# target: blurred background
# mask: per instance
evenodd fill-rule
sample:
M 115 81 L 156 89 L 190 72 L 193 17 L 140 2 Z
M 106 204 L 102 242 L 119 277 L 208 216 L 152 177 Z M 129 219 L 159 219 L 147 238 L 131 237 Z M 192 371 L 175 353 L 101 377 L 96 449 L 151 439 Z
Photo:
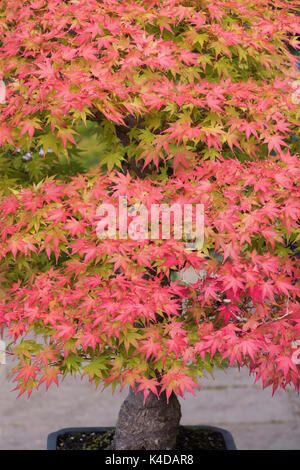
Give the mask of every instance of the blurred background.
M 278 390 L 273 397 L 271 388 L 263 390 L 261 383 L 254 384 L 254 377 L 249 375 L 247 369 L 240 369 L 234 367 L 225 371 L 217 370 L 213 380 L 210 376 L 200 378 L 201 389 L 195 397 L 188 393 L 185 400 L 180 398 L 182 409 L 182 424 L 215 425 L 229 430 L 232 434 L 238 449 L 300 449 L 300 395 L 292 390 L 286 391 Z M 0 365 L 0 449 L 17 450 L 46 449 L 47 434 L 61 428 L 75 426 L 115 426 L 120 406 L 127 394 L 127 390 L 112 392 L 110 388 L 102 391 L 101 385 L 97 390 L 87 379 L 68 377 L 58 387 L 52 385 L 46 393 L 44 385 L 38 391 L 34 391 L 29 399 L 24 395 L 16 399 L 18 392 L 11 391 L 15 386 L 9 379 L 9 373 L 13 365 L 11 358 L 6 356 L 6 365 Z

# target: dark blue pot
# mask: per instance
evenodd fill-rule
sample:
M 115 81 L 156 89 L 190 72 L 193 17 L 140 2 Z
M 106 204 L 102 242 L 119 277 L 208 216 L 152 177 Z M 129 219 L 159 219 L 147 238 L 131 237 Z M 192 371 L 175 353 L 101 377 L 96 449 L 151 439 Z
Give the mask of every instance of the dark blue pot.
M 94 432 L 105 432 L 110 430 L 114 430 L 114 427 L 71 427 L 69 428 L 64 428 L 59 430 L 55 432 L 50 433 L 47 438 L 47 450 L 56 450 L 57 441 L 58 437 L 66 433 L 78 433 L 83 432 L 81 433 Z M 185 427 L 189 427 L 214 431 L 219 432 L 223 437 L 225 444 L 227 450 L 237 450 L 234 440 L 230 432 L 221 428 L 212 426 L 183 426 Z

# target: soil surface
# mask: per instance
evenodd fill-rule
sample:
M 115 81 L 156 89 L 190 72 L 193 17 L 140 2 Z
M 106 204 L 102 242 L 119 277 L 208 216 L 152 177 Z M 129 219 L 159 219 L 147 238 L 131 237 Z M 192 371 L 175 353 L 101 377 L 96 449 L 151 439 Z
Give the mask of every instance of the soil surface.
M 180 452 L 202 450 L 226 450 L 225 442 L 221 433 L 210 430 L 191 428 L 180 426 L 175 449 L 173 450 Z M 110 430 L 105 432 L 66 433 L 58 437 L 56 450 L 112 450 L 113 448 L 112 443 L 114 435 L 114 430 Z

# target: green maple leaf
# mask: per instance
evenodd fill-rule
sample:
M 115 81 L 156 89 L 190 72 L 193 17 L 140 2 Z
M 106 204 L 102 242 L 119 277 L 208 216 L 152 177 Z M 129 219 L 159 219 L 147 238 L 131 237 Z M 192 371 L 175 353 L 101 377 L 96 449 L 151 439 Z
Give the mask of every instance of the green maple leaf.
M 42 147 L 43 149 L 44 155 L 50 150 L 51 150 L 57 154 L 63 149 L 63 145 L 61 141 L 57 139 L 56 135 L 52 133 L 41 135 L 39 138 L 39 143 Z
M 101 378 L 102 376 L 102 370 L 106 370 L 107 368 L 107 364 L 108 360 L 107 356 L 103 355 L 93 360 L 88 364 L 84 367 L 84 371 L 89 375 L 90 379 L 93 379 L 95 376 Z
M 122 163 L 121 163 L 124 159 L 122 150 L 118 150 L 114 152 L 109 152 L 101 156 L 100 164 L 103 166 L 105 164 L 110 172 L 114 167 L 116 167 L 122 168 Z
M 64 362 L 65 373 L 70 372 L 74 372 L 76 373 L 79 369 L 81 365 L 82 361 L 80 357 L 79 357 L 74 353 L 72 352 L 68 354 L 68 355 Z

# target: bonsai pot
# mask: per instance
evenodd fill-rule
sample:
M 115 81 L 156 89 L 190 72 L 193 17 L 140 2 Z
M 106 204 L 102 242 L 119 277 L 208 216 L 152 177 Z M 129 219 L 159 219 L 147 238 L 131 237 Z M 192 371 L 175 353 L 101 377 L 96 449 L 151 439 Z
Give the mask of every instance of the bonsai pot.
M 61 429 L 55 432 L 50 433 L 47 438 L 47 450 L 113 450 L 108 447 L 113 437 L 115 427 L 71 427 Z M 189 450 L 237 450 L 232 436 L 230 432 L 221 428 L 212 426 L 206 426 L 180 426 L 179 439 L 175 451 L 177 452 Z M 193 436 L 200 436 L 200 443 L 198 448 Z M 188 439 L 192 440 L 192 447 L 184 447 L 187 443 Z M 91 439 L 99 439 L 99 444 L 93 444 L 91 445 Z M 183 444 L 180 443 L 181 439 Z

